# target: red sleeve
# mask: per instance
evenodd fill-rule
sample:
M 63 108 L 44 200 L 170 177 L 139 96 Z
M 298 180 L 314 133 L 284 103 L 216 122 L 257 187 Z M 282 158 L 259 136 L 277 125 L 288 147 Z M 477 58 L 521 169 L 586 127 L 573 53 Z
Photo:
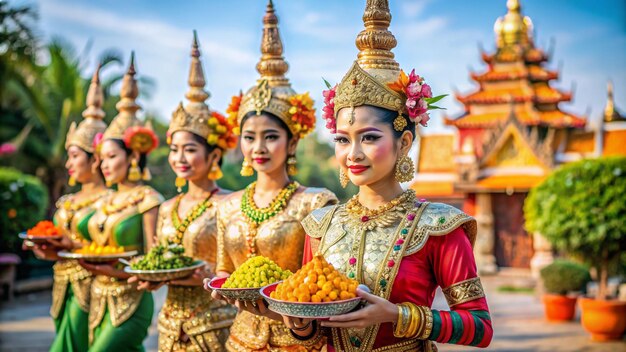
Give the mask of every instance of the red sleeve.
M 464 292 L 469 292 L 469 300 L 457 304 L 448 297 L 446 297 L 452 306 L 450 311 L 439 311 L 433 310 L 433 329 L 429 339 L 443 343 L 450 343 L 483 347 L 487 347 L 491 341 L 493 333 L 488 305 L 485 297 L 477 294 L 476 288 L 481 286 L 477 276 L 477 271 L 472 248 L 468 238 L 462 228 L 458 228 L 446 235 L 429 237 L 430 259 L 437 283 L 446 293 L 446 289 L 453 287 L 462 287 Z
M 306 235 L 303 253 L 303 257 L 302 264 L 303 266 L 313 259 L 313 253 L 311 245 L 311 240 L 312 240 L 310 236 Z

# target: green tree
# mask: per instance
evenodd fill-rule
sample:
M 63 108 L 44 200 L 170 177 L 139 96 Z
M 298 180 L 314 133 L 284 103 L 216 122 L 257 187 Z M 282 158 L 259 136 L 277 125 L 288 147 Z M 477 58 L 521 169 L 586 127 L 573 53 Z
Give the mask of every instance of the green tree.
M 599 289 L 596 299 L 607 299 L 607 284 L 610 268 L 615 266 L 626 249 L 626 190 L 626 157 L 616 157 L 581 161 L 566 165 L 560 168 L 539 185 L 531 190 L 526 200 L 524 208 L 527 231 L 532 232 L 539 232 L 559 250 L 566 251 L 578 257 L 597 269 L 599 277 Z

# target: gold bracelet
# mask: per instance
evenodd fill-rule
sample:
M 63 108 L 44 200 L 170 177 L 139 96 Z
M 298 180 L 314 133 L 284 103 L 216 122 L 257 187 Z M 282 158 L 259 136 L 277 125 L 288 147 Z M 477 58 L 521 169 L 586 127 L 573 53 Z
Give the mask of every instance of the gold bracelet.
M 425 340 L 429 338 L 432 331 L 433 325 L 433 315 L 432 310 L 427 307 L 422 307 L 422 309 L 424 313 L 426 318 L 425 321 L 425 328 L 423 332 L 420 336 L 421 339 Z
M 413 305 L 414 313 L 416 317 L 418 317 L 417 321 L 418 321 L 417 325 L 415 327 L 407 337 L 411 338 L 415 338 L 420 335 L 421 332 L 423 328 L 423 323 L 424 318 L 421 310 L 419 306 L 415 305 Z
M 413 336 L 414 337 L 419 338 L 424 334 L 424 330 L 426 327 L 426 314 L 424 311 L 423 306 L 418 306 L 416 307 L 420 314 L 420 326 L 417 330 Z
M 417 331 L 421 324 L 421 318 L 417 309 L 416 305 L 412 303 L 408 303 L 410 311 L 411 321 L 411 322 L 407 331 L 407 332 L 404 337 L 408 338 L 412 338 L 416 335 Z
M 410 320 L 410 316 L 408 311 L 408 307 L 404 304 L 398 304 L 398 321 L 394 330 L 394 336 L 400 338 L 405 336 Z

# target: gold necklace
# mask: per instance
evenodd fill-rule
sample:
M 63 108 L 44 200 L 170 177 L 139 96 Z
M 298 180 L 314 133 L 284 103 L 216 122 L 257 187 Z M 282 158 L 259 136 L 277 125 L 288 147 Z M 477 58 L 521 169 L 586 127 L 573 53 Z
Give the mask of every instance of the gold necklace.
M 358 194 L 354 195 L 346 204 L 346 209 L 350 214 L 358 216 L 362 222 L 367 222 L 380 216 L 397 206 L 406 202 L 410 199 L 415 198 L 415 192 L 412 190 L 406 190 L 397 197 L 375 209 L 368 209 L 361 204 L 358 199 Z
M 108 192 L 107 190 L 98 193 L 94 196 L 84 199 L 79 202 L 75 201 L 76 195 L 69 196 L 63 203 L 63 208 L 66 212 L 66 218 L 64 222 L 64 228 L 69 231 L 71 228 L 71 223 L 76 213 L 82 209 L 86 207 L 90 206 Z
M 254 197 L 256 186 L 256 180 L 246 188 L 243 194 L 240 208 L 250 226 L 250 230 L 246 237 L 246 241 L 248 249 L 248 257 L 252 257 L 256 255 L 256 239 L 257 229 L 260 224 L 281 212 L 287 205 L 289 200 L 300 186 L 296 181 L 291 182 L 279 192 L 275 198 L 271 201 L 269 205 L 263 208 L 259 208 L 254 201 Z
M 144 199 L 145 193 L 142 186 L 140 190 L 130 197 L 129 201 L 124 203 L 115 205 L 113 202 L 115 196 L 113 196 L 109 199 L 108 203 L 103 206 L 101 210 L 104 215 L 104 217 L 101 216 L 97 223 L 99 232 L 102 233 L 104 232 L 106 222 L 111 214 L 118 213 L 131 206 L 137 205 Z
M 173 226 L 176 230 L 176 234 L 172 242 L 177 244 L 182 245 L 184 234 L 189 225 L 205 212 L 209 208 L 213 205 L 210 201 L 211 197 L 219 190 L 217 188 L 210 192 L 209 196 L 202 201 L 196 204 L 187 214 L 184 220 L 181 221 L 178 212 L 179 206 L 181 201 L 184 194 L 179 195 L 176 200 L 173 208 L 171 214 L 171 218 Z

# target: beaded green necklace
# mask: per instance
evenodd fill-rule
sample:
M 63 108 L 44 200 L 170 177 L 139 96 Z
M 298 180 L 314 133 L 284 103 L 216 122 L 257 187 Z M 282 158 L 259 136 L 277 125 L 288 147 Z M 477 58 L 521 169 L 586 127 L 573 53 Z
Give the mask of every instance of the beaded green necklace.
M 300 185 L 295 181 L 290 183 L 278 193 L 278 194 L 267 207 L 259 208 L 255 203 L 253 197 L 255 193 L 256 185 L 256 181 L 247 186 L 243 194 L 240 208 L 250 226 L 250 230 L 246 237 L 248 249 L 248 257 L 252 257 L 256 255 L 256 237 L 258 226 L 279 213 L 287 206 L 288 202 Z
M 184 194 L 180 194 L 177 198 L 171 212 L 171 217 L 172 223 L 176 231 L 176 234 L 172 242 L 177 244 L 182 245 L 184 234 L 189 225 L 195 220 L 203 214 L 206 210 L 212 206 L 210 200 L 214 194 L 219 190 L 215 188 L 209 195 L 206 199 L 199 203 L 195 205 L 192 209 L 187 215 L 184 220 L 181 221 L 178 212 L 180 202 Z

